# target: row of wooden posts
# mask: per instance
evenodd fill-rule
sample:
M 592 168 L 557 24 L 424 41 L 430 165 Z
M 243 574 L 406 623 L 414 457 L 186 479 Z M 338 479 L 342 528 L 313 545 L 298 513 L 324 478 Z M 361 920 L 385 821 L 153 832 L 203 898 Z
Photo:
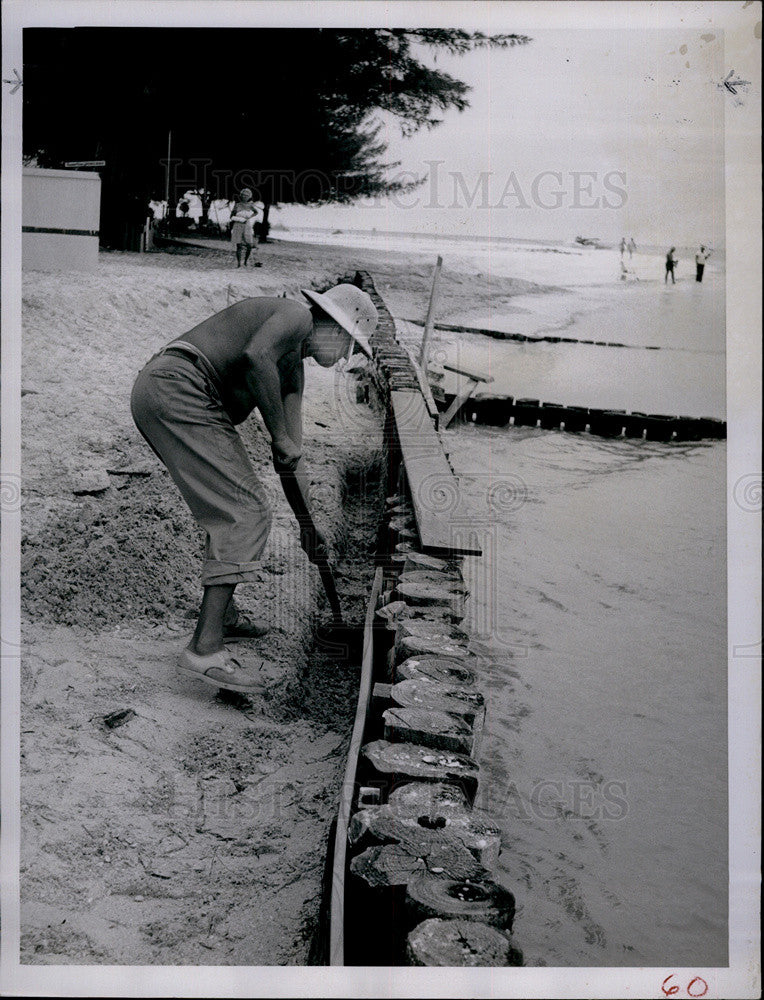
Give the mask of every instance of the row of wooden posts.
M 477 819 L 472 809 L 481 775 L 477 759 L 487 706 L 479 687 L 481 659 L 472 651 L 468 632 L 462 627 L 467 592 L 458 559 L 439 559 L 420 552 L 413 505 L 404 493 L 389 497 L 386 530 L 391 544 L 377 618 L 377 671 L 357 774 L 357 802 L 348 826 L 349 873 L 346 889 L 346 913 L 358 915 L 346 923 L 345 955 L 348 965 L 507 966 L 522 964 L 522 955 L 512 936 L 515 907 L 514 895 L 493 878 L 501 845 L 499 831 Z
M 386 439 L 388 496 L 378 539 L 376 595 L 372 596 L 367 624 L 373 622 L 368 658 L 370 682 L 346 830 L 343 961 L 345 965 L 509 966 L 522 964 L 522 955 L 512 936 L 516 899 L 495 877 L 501 845 L 499 830 L 480 821 L 473 809 L 480 782 L 478 755 L 487 707 L 479 685 L 485 658 L 464 627 L 467 588 L 461 571 L 462 554 L 481 552 L 469 538 L 455 546 L 448 515 L 438 515 L 422 486 L 430 480 L 445 485 L 453 475 L 435 427 L 438 415 L 419 365 L 395 338 L 395 323 L 366 271 L 353 279 L 374 299 L 381 318 L 373 338 L 375 381 L 387 413 Z
M 429 368 L 430 340 L 434 326 L 442 259 L 439 255 L 436 262 L 418 364 L 434 384 L 433 394 L 437 404 L 442 402 L 445 411 L 440 418 L 440 426 L 446 428 L 457 416 L 464 421 L 500 426 L 539 427 L 546 430 L 563 430 L 575 433 L 586 431 L 599 436 L 615 438 L 622 437 L 663 442 L 726 438 L 726 422 L 717 418 L 631 412 L 619 409 L 571 406 L 529 398 L 517 398 L 507 395 L 490 395 L 481 388 L 493 382 L 491 375 L 446 364 L 441 367 L 461 377 L 459 390 L 453 394 L 443 394 L 438 385 L 443 373 Z M 559 337 L 527 338 L 513 335 L 514 339 L 542 339 L 553 343 L 572 339 Z M 584 340 L 604 346 L 622 347 L 627 345 Z M 496 331 L 480 331 L 490 334 Z
M 529 398 L 517 398 L 507 395 L 459 395 L 440 393 L 436 387 L 433 391 L 436 402 L 444 408 L 450 420 L 456 417 L 462 421 L 500 427 L 509 426 L 561 430 L 571 433 L 587 432 L 599 436 L 613 438 L 644 439 L 657 442 L 715 440 L 726 439 L 726 422 L 720 418 L 648 413 L 635 411 L 566 405 Z

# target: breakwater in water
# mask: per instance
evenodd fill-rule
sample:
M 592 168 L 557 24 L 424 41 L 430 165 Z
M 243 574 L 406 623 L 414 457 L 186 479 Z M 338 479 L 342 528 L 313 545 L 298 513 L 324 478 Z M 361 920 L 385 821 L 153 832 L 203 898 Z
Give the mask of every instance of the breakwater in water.
M 678 442 L 726 439 L 726 422 L 718 418 L 682 416 L 580 406 L 570 406 L 527 397 L 517 398 L 505 395 L 493 396 L 482 394 L 469 399 L 460 407 L 458 415 L 462 421 L 501 427 L 513 426 L 566 431 L 570 433 L 589 433 L 608 438 L 624 438 L 663 442 Z M 450 407 L 456 394 L 437 394 L 444 408 Z

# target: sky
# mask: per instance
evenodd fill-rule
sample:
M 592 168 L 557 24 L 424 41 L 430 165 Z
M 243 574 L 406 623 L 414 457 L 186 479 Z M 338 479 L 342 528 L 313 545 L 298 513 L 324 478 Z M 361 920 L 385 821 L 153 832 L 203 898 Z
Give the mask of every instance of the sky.
M 402 140 L 393 119 L 384 119 L 391 161 L 402 161 L 399 170 L 428 179 L 416 193 L 361 203 L 352 207 L 327 206 L 311 209 L 291 207 L 275 216 L 286 224 L 570 241 L 577 234 L 612 241 L 632 235 L 637 243 L 689 245 L 706 242 L 718 247 L 724 243 L 724 91 L 723 35 L 720 30 L 617 29 L 536 30 L 527 46 L 473 52 L 461 58 L 440 53 L 434 65 L 471 85 L 470 106 L 465 112 L 449 111 L 439 127 Z

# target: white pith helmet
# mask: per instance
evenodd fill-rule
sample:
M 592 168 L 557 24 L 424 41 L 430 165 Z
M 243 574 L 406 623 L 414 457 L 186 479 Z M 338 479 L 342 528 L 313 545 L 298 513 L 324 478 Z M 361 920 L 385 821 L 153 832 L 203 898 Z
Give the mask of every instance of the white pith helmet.
M 375 329 L 378 321 L 378 312 L 369 295 L 353 284 L 342 283 L 321 294 L 309 289 L 301 289 L 302 293 L 312 302 L 317 305 L 348 332 L 368 357 L 372 357 L 371 346 L 368 339 Z

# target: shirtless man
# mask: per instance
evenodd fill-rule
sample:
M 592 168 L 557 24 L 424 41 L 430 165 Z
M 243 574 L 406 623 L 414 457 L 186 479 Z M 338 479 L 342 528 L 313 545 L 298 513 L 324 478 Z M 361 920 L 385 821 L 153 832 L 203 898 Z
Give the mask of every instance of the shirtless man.
M 232 657 L 224 642 L 263 635 L 264 630 L 239 620 L 232 597 L 237 583 L 253 580 L 270 530 L 271 514 L 264 490 L 257 479 L 236 429 L 257 407 L 270 434 L 274 466 L 300 526 L 301 545 L 312 562 L 327 556 L 326 541 L 305 513 L 310 511 L 308 481 L 302 458 L 302 399 L 304 387 L 303 359 L 310 357 L 327 369 L 351 353 L 356 344 L 371 357 L 368 338 L 377 324 L 377 311 L 368 295 L 351 284 L 339 284 L 324 294 L 303 290 L 311 306 L 285 298 L 259 297 L 246 299 L 208 318 L 154 356 L 137 377 L 130 404 L 136 425 L 168 470 L 198 523 L 207 531 L 202 579 L 203 596 L 195 633 L 178 660 L 178 672 L 221 688 L 250 693 L 262 690 L 262 660 L 247 668 Z

